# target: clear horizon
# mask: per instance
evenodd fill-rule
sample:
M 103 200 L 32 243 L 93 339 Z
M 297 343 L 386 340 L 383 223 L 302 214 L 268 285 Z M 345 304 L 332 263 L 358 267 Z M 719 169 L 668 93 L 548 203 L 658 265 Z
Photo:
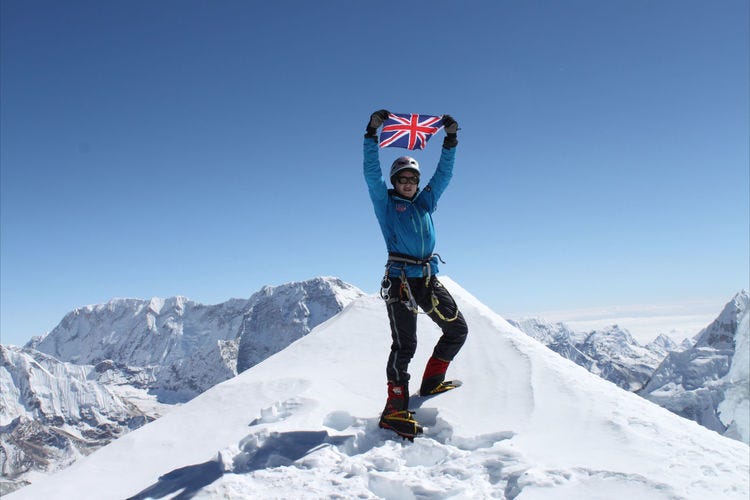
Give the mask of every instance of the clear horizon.
M 440 270 L 500 314 L 700 303 L 724 304 L 750 283 L 750 131 L 748 2 L 739 0 L 710 4 L 694 0 L 654 2 L 576 0 L 562 4 L 536 1 L 474 2 L 471 9 L 445 2 L 354 4 L 345 1 L 264 3 L 236 1 L 68 2 L 4 0 L 0 7 L 0 342 L 18 345 L 53 328 L 71 309 L 120 297 L 185 296 L 208 305 L 250 295 L 263 286 L 333 275 L 373 294 L 383 273 L 385 249 L 362 177 L 362 137 L 369 114 L 378 109 L 454 116 L 461 126 L 454 176 L 436 211 L 437 250 L 447 262 Z M 414 154 L 428 176 L 434 171 L 443 132 Z M 380 150 L 384 169 L 406 150 Z

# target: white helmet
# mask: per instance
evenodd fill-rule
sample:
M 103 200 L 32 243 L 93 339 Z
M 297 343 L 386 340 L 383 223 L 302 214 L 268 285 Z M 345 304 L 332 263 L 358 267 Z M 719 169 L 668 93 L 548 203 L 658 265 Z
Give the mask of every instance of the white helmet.
M 390 174 L 390 178 L 392 178 L 397 174 L 402 171 L 407 169 L 415 171 L 419 175 L 421 175 L 418 162 L 413 158 L 408 156 L 404 156 L 396 159 L 393 163 L 391 167 Z

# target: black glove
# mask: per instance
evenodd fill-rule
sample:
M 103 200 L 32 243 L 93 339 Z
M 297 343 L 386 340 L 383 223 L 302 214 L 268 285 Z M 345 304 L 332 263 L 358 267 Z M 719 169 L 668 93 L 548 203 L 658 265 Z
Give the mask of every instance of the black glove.
M 443 127 L 446 133 L 446 137 L 444 138 L 443 147 L 449 149 L 456 146 L 458 144 L 457 137 L 458 124 L 455 119 L 451 116 L 446 114 L 447 115 L 443 115 Z
M 365 137 L 370 138 L 377 138 L 377 130 L 389 116 L 390 114 L 389 110 L 382 109 L 371 114 L 370 120 L 366 128 L 366 132 Z

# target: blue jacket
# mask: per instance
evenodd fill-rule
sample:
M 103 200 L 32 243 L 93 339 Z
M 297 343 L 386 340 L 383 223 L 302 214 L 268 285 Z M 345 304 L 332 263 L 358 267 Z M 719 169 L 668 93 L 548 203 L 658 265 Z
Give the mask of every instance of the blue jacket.
M 374 139 L 364 138 L 364 175 L 377 218 L 389 253 L 396 253 L 421 259 L 425 259 L 433 253 L 436 241 L 432 213 L 436 210 L 437 202 L 449 183 L 452 176 L 456 148 L 442 148 L 441 156 L 434 174 L 424 189 L 418 190 L 412 200 L 399 197 L 393 188 L 389 190 L 383 177 L 380 164 L 378 144 Z M 390 267 L 390 276 L 399 276 L 405 266 L 406 277 L 423 277 L 425 270 L 422 265 L 394 263 Z M 433 256 L 430 263 L 430 274 L 438 274 L 438 258 Z

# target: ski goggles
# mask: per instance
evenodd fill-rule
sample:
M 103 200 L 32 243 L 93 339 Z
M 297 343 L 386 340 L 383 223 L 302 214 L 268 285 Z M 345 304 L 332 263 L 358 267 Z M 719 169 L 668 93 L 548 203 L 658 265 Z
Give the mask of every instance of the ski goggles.
M 418 176 L 397 176 L 396 179 L 399 184 L 412 184 L 416 185 L 419 184 L 419 180 L 420 180 Z

